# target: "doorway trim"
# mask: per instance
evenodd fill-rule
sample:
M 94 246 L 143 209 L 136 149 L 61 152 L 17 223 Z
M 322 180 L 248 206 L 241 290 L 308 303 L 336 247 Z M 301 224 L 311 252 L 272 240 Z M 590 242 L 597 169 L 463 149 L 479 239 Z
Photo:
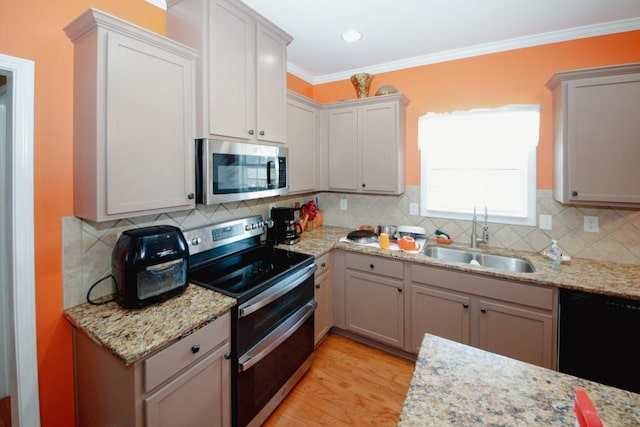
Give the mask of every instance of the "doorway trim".
M 33 162 L 34 142 L 34 99 L 35 65 L 32 61 L 0 54 L 0 70 L 8 72 L 7 87 L 12 112 L 7 115 L 8 122 L 11 132 L 6 140 L 7 163 L 5 181 L 9 195 L 10 205 L 5 224 L 8 243 L 7 254 L 8 267 L 5 278 L 8 282 L 8 308 L 11 327 L 9 333 L 9 376 L 13 425 L 29 427 L 40 425 L 36 331 L 34 240 L 34 166 Z

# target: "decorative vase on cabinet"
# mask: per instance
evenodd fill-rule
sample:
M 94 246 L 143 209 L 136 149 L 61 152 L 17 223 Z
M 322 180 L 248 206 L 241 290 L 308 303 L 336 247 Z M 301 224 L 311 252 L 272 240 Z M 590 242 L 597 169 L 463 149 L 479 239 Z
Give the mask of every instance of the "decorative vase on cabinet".
M 196 68 L 197 105 L 196 112 L 196 138 L 220 138 L 250 141 L 285 142 L 286 128 L 286 47 L 293 40 L 290 36 L 238 0 L 169 0 L 167 6 L 167 36 L 201 51 Z
M 195 93 L 193 77 L 197 52 L 176 42 L 95 9 L 90 9 L 63 29 L 74 45 L 74 215 L 94 221 L 103 221 L 170 211 L 192 209 L 195 205 L 195 192 L 193 150 L 193 108 Z

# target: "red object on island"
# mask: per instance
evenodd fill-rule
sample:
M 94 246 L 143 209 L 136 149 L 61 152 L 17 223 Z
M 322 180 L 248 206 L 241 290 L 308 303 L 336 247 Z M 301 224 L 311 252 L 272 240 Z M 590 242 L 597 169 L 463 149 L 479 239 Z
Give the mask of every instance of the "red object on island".
M 574 409 L 578 423 L 580 427 L 602 427 L 603 425 L 601 420 L 594 406 L 585 391 L 580 388 L 576 388 L 575 393 L 575 400 Z

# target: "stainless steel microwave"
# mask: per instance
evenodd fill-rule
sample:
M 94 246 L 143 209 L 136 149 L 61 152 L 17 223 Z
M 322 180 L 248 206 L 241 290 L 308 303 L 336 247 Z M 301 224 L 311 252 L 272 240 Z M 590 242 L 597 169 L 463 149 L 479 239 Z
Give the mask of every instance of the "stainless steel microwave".
M 288 194 L 288 149 L 283 147 L 209 139 L 197 139 L 196 144 L 196 202 L 207 205 L 283 195 Z

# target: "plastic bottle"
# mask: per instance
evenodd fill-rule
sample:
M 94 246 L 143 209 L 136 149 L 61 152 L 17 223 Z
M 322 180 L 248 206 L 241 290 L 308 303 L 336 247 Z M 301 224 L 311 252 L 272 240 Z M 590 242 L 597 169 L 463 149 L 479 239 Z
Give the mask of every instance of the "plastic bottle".
M 561 253 L 559 247 L 557 243 L 557 240 L 552 240 L 551 248 L 550 249 L 551 265 L 554 270 L 560 270 L 561 264 Z

